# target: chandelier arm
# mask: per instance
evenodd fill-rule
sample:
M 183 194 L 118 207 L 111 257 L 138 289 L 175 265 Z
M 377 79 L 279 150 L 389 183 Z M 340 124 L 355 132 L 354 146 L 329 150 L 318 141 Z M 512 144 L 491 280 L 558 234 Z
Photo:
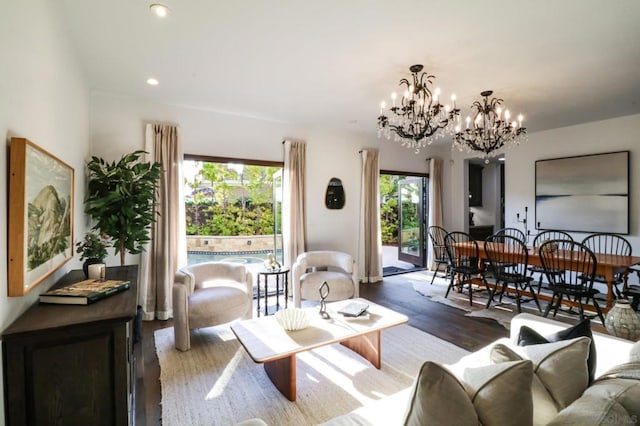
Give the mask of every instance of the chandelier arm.
M 474 108 L 475 108 L 479 111 L 483 110 L 484 109 L 484 105 L 479 102 L 477 100 L 473 102 L 471 107 Z
M 455 139 L 458 144 L 465 145 L 472 150 L 482 152 L 488 154 L 492 152 L 500 149 L 504 146 L 504 142 L 501 140 L 496 140 L 489 144 L 478 144 L 475 137 L 471 138 L 463 134 L 457 134 Z

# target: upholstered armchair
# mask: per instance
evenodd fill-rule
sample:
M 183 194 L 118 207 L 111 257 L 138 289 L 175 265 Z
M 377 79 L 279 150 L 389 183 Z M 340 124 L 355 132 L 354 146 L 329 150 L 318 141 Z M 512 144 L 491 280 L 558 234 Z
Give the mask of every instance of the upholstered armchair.
M 183 351 L 190 350 L 190 330 L 222 324 L 238 319 L 248 319 L 252 317 L 253 285 L 253 278 L 244 265 L 221 262 L 208 262 L 186 266 L 176 272 L 173 290 L 174 336 L 176 349 Z
M 359 297 L 359 284 L 357 275 L 358 271 L 355 260 L 350 254 L 334 251 L 310 251 L 299 255 L 292 268 L 292 279 L 294 306 L 300 308 L 302 299 L 309 300 L 320 300 L 319 288 L 325 280 L 329 284 L 330 292 L 327 301 L 333 301 Z

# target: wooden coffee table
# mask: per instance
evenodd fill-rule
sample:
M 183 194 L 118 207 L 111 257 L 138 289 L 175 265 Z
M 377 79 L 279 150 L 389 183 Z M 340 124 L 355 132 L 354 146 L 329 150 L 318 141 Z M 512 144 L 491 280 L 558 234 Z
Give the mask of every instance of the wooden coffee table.
M 263 363 L 267 374 L 278 390 L 291 401 L 296 401 L 296 354 L 339 342 L 362 356 L 379 369 L 381 365 L 381 330 L 408 322 L 408 318 L 404 315 L 378 305 L 362 298 L 335 302 L 327 304 L 327 310 L 331 316 L 329 320 L 322 319 L 318 313 L 319 307 L 305 308 L 310 310 L 313 316 L 310 324 L 306 329 L 295 331 L 287 331 L 282 328 L 273 315 L 238 322 L 231 325 L 231 329 L 254 362 Z M 369 319 L 355 318 L 346 318 L 337 313 L 340 308 L 355 300 L 369 304 Z

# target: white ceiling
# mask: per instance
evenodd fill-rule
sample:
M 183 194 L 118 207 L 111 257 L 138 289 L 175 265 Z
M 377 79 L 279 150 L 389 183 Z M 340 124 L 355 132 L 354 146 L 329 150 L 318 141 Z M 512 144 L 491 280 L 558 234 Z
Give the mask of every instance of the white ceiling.
M 522 111 L 528 131 L 538 131 L 640 112 L 640 0 L 490 0 L 486 1 L 370 0 L 164 0 L 173 13 L 162 21 L 149 12 L 150 0 L 59 0 L 64 22 L 92 89 L 144 98 L 161 102 L 285 122 L 350 129 L 374 134 L 380 101 L 398 88 L 398 80 L 409 76 L 408 67 L 416 62 L 424 65 L 446 97 L 455 92 L 464 115 L 482 90 L 491 89 L 515 115 Z M 161 85 L 152 88 L 144 82 L 150 76 L 156 77 Z

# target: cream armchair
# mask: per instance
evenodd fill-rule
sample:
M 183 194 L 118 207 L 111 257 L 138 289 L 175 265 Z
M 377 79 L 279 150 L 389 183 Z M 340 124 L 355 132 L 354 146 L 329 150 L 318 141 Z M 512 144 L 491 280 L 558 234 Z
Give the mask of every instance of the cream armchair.
M 320 300 L 319 288 L 325 280 L 328 284 L 330 289 L 329 297 L 325 300 L 332 301 L 359 297 L 359 284 L 357 274 L 357 266 L 353 257 L 346 253 L 334 251 L 310 251 L 299 255 L 292 268 L 292 279 L 294 306 L 300 308 L 302 299 L 309 300 Z
M 253 278 L 244 265 L 221 262 L 208 262 L 186 266 L 176 272 L 173 290 L 174 336 L 176 349 L 183 351 L 190 350 L 190 330 L 222 324 L 238 319 L 249 319 L 252 315 L 253 289 Z

